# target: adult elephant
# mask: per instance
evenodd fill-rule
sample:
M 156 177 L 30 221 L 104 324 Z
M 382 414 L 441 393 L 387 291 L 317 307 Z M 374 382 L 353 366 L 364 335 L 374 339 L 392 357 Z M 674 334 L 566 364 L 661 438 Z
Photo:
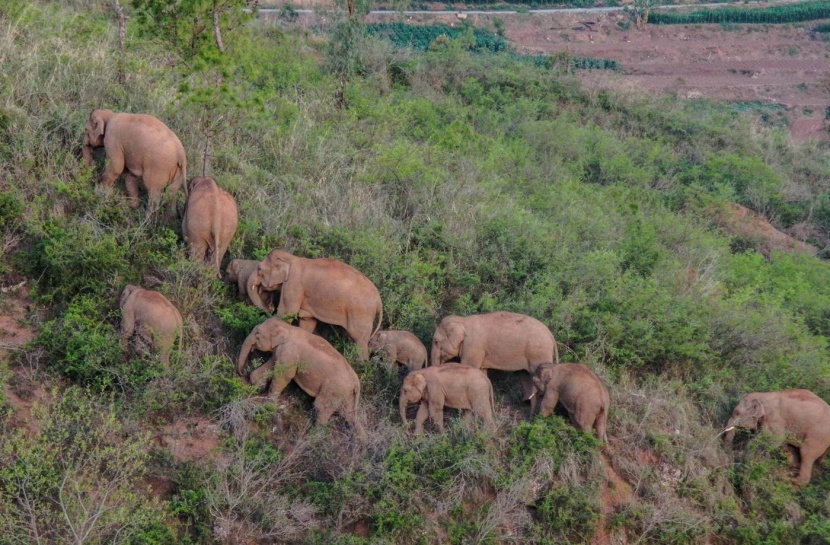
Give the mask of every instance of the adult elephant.
M 262 389 L 270 378 L 269 396 L 278 396 L 293 379 L 307 394 L 313 397 L 318 424 L 325 425 L 334 413 L 339 413 L 361 436 L 363 432 L 358 423 L 357 414 L 360 398 L 360 382 L 355 372 L 343 356 L 324 339 L 297 327 L 288 324 L 278 318 L 270 318 L 253 329 L 242 345 L 237 364 L 237 373 L 245 378 L 248 359 L 253 349 L 273 354 L 267 362 L 250 373 L 249 381 Z
M 461 364 L 480 369 L 494 369 L 506 371 L 526 371 L 532 375 L 540 364 L 559 361 L 557 345 L 550 330 L 538 320 L 522 314 L 501 311 L 464 317 L 448 316 L 441 321 L 433 336 L 430 361 L 432 365 L 439 365 L 457 357 Z M 525 399 L 531 401 L 531 415 L 535 412 L 536 396 L 529 375 L 523 374 L 519 379 Z
M 380 294 L 371 280 L 360 272 L 339 260 L 328 258 L 309 259 L 295 256 L 284 250 L 274 250 L 259 264 L 257 272 L 249 277 L 247 288 L 248 296 L 254 305 L 269 312 L 260 295 L 260 290 L 271 291 L 282 291 L 276 313 L 281 316 L 298 315 L 300 328 L 310 332 L 314 331 L 318 321 L 343 327 L 357 345 L 362 362 L 368 360 L 369 354 L 368 341 L 380 329 L 382 320 L 382 304 Z M 376 316 L 378 325 L 373 327 Z
M 183 319 L 177 308 L 161 293 L 144 289 L 134 285 L 126 285 L 122 291 L 119 303 L 122 313 L 121 338 L 125 343 L 135 332 L 146 342 L 150 343 L 159 352 L 161 360 L 165 368 L 169 367 L 169 356 L 177 336 L 179 337 L 179 350 L 181 350 Z
M 117 178 L 126 170 L 125 182 L 129 205 L 134 208 L 139 206 L 138 178 L 142 179 L 148 194 L 149 208 L 154 211 L 160 204 L 162 191 L 166 188 L 170 198 L 170 214 L 175 213 L 176 197 L 186 177 L 186 156 L 182 143 L 173 131 L 154 116 L 143 114 L 117 113 L 107 109 L 97 109 L 92 111 L 86 124 L 82 152 L 84 160 L 90 166 L 93 162 L 93 149 L 104 146 L 108 162 L 100 181 L 109 193 Z
M 190 181 L 187 202 L 182 224 L 183 236 L 189 245 L 191 260 L 208 262 L 219 273 L 222 260 L 236 231 L 238 222 L 238 212 L 237 205 L 232 195 L 220 187 L 212 177 L 195 177 Z
M 538 366 L 534 374 L 533 380 L 537 395 L 540 399 L 539 412 L 542 416 L 548 416 L 552 414 L 557 404 L 561 403 L 565 408 L 573 425 L 582 431 L 588 433 L 594 428 L 598 438 L 602 443 L 607 443 L 607 421 L 610 404 L 609 393 L 597 375 L 589 368 L 582 364 L 552 364 L 548 363 Z
M 737 405 L 728 421 L 724 438 L 727 444 L 733 443 L 736 428 L 755 430 L 767 430 L 776 437 L 798 450 L 800 461 L 799 473 L 794 483 L 802 487 L 809 483 L 814 463 L 825 455 L 830 445 L 830 406 L 822 399 L 806 389 L 793 389 L 781 391 L 748 393 L 744 396 Z

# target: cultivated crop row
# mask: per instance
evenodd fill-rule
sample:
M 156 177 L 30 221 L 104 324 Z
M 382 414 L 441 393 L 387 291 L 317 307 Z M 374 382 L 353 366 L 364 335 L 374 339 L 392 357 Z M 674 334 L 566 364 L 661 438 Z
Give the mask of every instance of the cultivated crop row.
M 684 13 L 652 12 L 649 17 L 649 22 L 655 24 L 695 24 L 718 23 L 737 23 L 778 24 L 830 18 L 830 1 L 817 1 L 798 4 L 782 5 L 766 8 L 751 9 L 739 8 L 722 8 Z

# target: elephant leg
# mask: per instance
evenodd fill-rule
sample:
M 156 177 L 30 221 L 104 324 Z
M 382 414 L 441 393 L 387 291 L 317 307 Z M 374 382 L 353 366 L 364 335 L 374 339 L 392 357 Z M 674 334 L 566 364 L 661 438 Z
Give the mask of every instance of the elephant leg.
M 430 399 L 429 406 L 429 415 L 430 417 L 437 427 L 440 433 L 444 433 L 445 431 L 444 421 L 443 414 L 443 403 Z
M 323 426 L 327 425 L 335 411 L 335 405 L 331 400 L 325 399 L 322 396 L 318 396 L 315 400 L 314 406 L 316 414 L 316 424 Z
M 127 200 L 128 204 L 131 208 L 138 208 L 140 203 L 139 198 L 139 184 L 138 177 L 128 171 L 125 175 L 125 186 L 128 196 Z
M 160 206 L 162 193 L 161 189 L 153 188 L 152 189 L 148 188 L 148 214 L 155 214 L 158 210 Z
M 600 413 L 597 417 L 595 423 L 595 427 L 598 439 L 604 444 L 608 442 L 607 437 L 607 411 L 604 407 Z
M 315 331 L 318 320 L 312 316 L 310 312 L 301 309 L 298 314 L 299 320 L 298 326 L 305 331 L 313 333 Z
M 809 482 L 811 478 L 812 470 L 814 463 L 822 453 L 822 451 L 808 441 L 805 441 L 801 446 L 799 450 L 800 460 L 800 465 L 798 477 L 794 481 L 797 486 L 806 486 Z
M 488 429 L 493 430 L 496 428 L 492 413 L 491 414 L 489 399 L 471 404 L 473 413 L 483 421 Z
M 273 397 L 277 397 L 294 378 L 295 378 L 297 370 L 296 366 L 275 367 L 274 378 L 273 377 L 269 391 L 269 396 Z
M 191 243 L 189 249 L 190 257 L 192 261 L 200 262 L 205 261 L 208 250 L 208 244 L 203 240 L 199 240 Z
M 429 407 L 427 402 L 422 400 L 419 407 L 415 420 L 415 434 L 419 435 L 423 434 L 423 427 L 424 423 L 429 415 Z
M 124 156 L 119 154 L 108 155 L 108 159 L 107 164 L 101 178 L 101 182 L 105 189 L 106 194 L 109 195 L 115 182 L 124 170 Z
M 552 390 L 554 391 L 548 390 L 539 402 L 539 407 L 538 414 L 544 417 L 550 416 L 554 411 L 558 402 L 558 398 L 559 396 L 558 391 Z
M 569 414 L 571 422 L 581 431 L 585 433 L 591 433 L 596 417 L 596 415 L 584 409 L 577 409 L 577 410 Z
M 262 390 L 270 377 L 272 377 L 275 364 L 273 359 L 267 362 L 253 371 L 251 373 L 249 379 L 251 384 Z

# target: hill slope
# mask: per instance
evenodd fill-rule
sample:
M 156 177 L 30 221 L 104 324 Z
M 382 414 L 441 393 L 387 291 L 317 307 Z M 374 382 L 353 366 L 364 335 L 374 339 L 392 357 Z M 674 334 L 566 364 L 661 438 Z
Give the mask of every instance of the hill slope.
M 172 34 L 133 13 L 124 50 L 118 50 L 116 23 L 104 2 L 50 3 L 15 0 L 0 7 L 2 86 L 0 153 L 0 276 L 29 279 L 33 309 L 25 319 L 38 336 L 24 351 L 9 351 L 0 361 L 3 421 L 0 431 L 0 527 L 11 543 L 66 542 L 86 531 L 85 543 L 499 543 L 511 541 L 550 543 L 616 539 L 654 543 L 788 543 L 829 538 L 826 472 L 818 471 L 811 485 L 798 491 L 789 484 L 785 454 L 761 436 L 732 453 L 716 437 L 736 400 L 747 391 L 805 387 L 830 400 L 827 333 L 830 303 L 826 264 L 810 254 L 769 251 L 765 238 L 722 232 L 718 222 L 738 202 L 823 249 L 830 238 L 829 157 L 819 143 L 794 148 L 782 131 L 757 131 L 734 111 L 592 91 L 558 69 L 519 64 L 509 55 L 475 55 L 465 49 L 465 38 L 437 42 L 426 54 L 399 51 L 342 20 L 315 32 L 245 20 L 225 27 L 225 52 L 218 52 L 202 26 L 180 18 Z M 427 343 L 441 316 L 505 310 L 533 315 L 552 329 L 565 361 L 583 361 L 599 372 L 611 390 L 610 446 L 604 448 L 557 416 L 529 423 L 512 374 L 495 375 L 498 434 L 490 438 L 474 423 L 452 418 L 447 436 L 411 437 L 397 418 L 398 373 L 379 360 L 357 365 L 353 345 L 335 330 L 328 333 L 360 374 L 369 442 L 356 442 L 345 425 L 309 429 L 310 401 L 298 388 L 265 402 L 235 376 L 233 363 L 244 335 L 265 318 L 204 267 L 187 261 L 178 222 L 128 208 L 122 184 L 108 197 L 95 187 L 101 166 L 86 168 L 79 157 L 83 124 L 93 107 L 154 114 L 176 131 L 188 152 L 190 174 L 212 174 L 239 202 L 241 222 L 228 257 L 261 258 L 273 248 L 342 259 L 372 278 L 384 299 L 385 327 L 411 330 Z M 167 372 L 152 355 L 135 354 L 118 343 L 118 293 L 127 282 L 157 288 L 175 303 L 185 318 L 184 349 Z M 42 398 L 23 425 L 16 399 Z M 0 308 L 10 308 L 12 295 L 3 293 Z

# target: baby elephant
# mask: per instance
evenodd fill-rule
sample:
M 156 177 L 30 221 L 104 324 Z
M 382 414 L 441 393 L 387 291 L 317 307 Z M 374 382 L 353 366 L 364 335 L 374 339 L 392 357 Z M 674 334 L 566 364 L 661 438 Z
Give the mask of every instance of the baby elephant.
M 236 231 L 238 222 L 238 211 L 236 203 L 232 195 L 220 187 L 212 177 L 196 177 L 190 181 L 187 202 L 182 224 L 182 232 L 189 246 L 191 259 L 195 261 L 203 261 L 213 266 L 218 275 L 222 260 Z
M 427 351 L 423 343 L 413 334 L 407 331 L 393 330 L 383 330 L 376 333 L 370 340 L 368 345 L 371 352 L 382 352 L 396 363 L 406 366 L 410 371 L 422 369 L 427 364 Z
M 594 428 L 601 443 L 607 443 L 606 429 L 610 398 L 607 390 L 597 375 L 584 364 L 557 364 L 547 363 L 539 366 L 534 373 L 533 380 L 537 395 L 541 397 L 538 412 L 543 416 L 550 416 L 559 402 L 564 406 L 568 413 L 572 424 L 585 433 Z
M 324 339 L 298 327 L 292 326 L 277 318 L 271 318 L 254 328 L 244 342 L 238 360 L 237 371 L 240 376 L 244 376 L 249 355 L 253 349 L 273 353 L 269 360 L 250 374 L 250 383 L 262 387 L 271 379 L 269 395 L 277 397 L 292 379 L 308 394 L 315 398 L 314 405 L 317 415 L 317 423 L 325 425 L 334 413 L 338 412 L 357 432 L 359 437 L 364 437 L 364 432 L 357 423 L 357 414 L 360 397 L 360 385 L 358 376 L 343 356 Z
M 134 285 L 128 285 L 123 289 L 120 299 L 120 305 L 122 312 L 121 337 L 122 341 L 127 341 L 136 331 L 143 340 L 152 344 L 159 353 L 165 368 L 169 368 L 169 356 L 177 335 L 179 336 L 179 350 L 181 350 L 183 319 L 176 307 L 161 293 L 144 289 Z
M 487 376 L 482 370 L 454 363 L 450 363 L 425 368 L 408 374 L 403 383 L 399 404 L 402 421 L 406 423 L 406 409 L 409 404 L 421 403 L 415 421 L 415 434 L 423 434 L 423 423 L 429 416 L 441 432 L 445 431 L 443 420 L 443 408 L 468 409 L 483 420 L 490 431 L 495 431 L 493 388 Z
M 250 302 L 247 290 L 247 285 L 250 279 L 257 271 L 260 261 L 256 260 L 232 259 L 226 268 L 225 282 L 237 283 L 239 295 L 243 302 Z M 259 288 L 259 294 L 267 308 L 273 308 L 273 292 L 266 291 Z

